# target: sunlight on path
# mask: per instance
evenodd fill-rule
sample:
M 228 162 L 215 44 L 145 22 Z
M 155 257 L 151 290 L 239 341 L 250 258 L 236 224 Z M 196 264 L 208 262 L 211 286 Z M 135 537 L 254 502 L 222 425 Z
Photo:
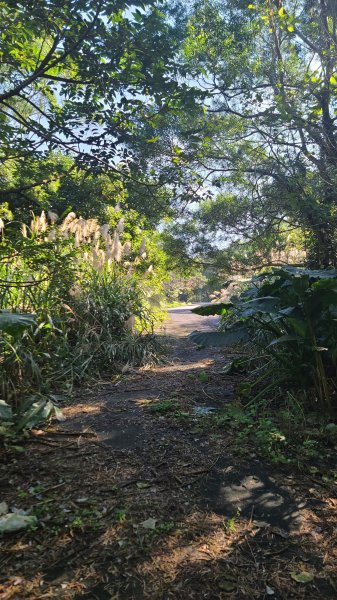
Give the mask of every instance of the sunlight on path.
M 162 326 L 160 331 L 166 335 L 174 337 L 185 337 L 195 330 L 211 330 L 216 329 L 219 323 L 219 317 L 215 316 L 206 317 L 197 315 L 190 311 L 200 305 L 201 304 L 193 304 L 169 309 L 169 319 Z

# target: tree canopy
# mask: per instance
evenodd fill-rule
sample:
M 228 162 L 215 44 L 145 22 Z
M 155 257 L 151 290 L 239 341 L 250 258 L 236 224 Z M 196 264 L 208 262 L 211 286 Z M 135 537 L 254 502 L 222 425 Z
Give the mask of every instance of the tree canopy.
M 1 196 L 5 201 L 17 194 L 22 196 L 34 187 L 48 184 L 77 168 L 88 168 L 93 172 L 105 171 L 118 178 L 130 174 L 129 156 L 131 147 L 141 128 L 158 113 L 176 109 L 188 96 L 188 88 L 179 78 L 179 65 L 176 59 L 178 36 L 168 10 L 163 13 L 164 3 L 150 0 L 126 2 L 118 0 L 60 1 L 31 0 L 27 2 L 0 2 L 2 33 L 0 44 L 1 63 L 0 74 L 0 119 L 2 176 L 6 185 L 2 185 Z M 40 176 L 32 171 L 30 180 L 25 182 L 10 181 L 12 173 L 33 160 L 46 157 L 51 152 L 60 152 L 73 158 L 67 167 L 57 159 L 47 174 L 42 166 Z
M 194 80 L 207 94 L 204 113 L 194 124 L 195 137 L 184 142 L 184 152 L 188 160 L 188 168 L 203 174 L 213 193 L 222 190 L 215 201 L 203 206 L 200 216 L 203 226 L 223 232 L 229 241 L 232 236 L 251 242 L 252 238 L 264 246 L 268 237 L 277 240 L 282 231 L 298 228 L 303 233 L 310 262 L 317 266 L 336 265 L 336 191 L 337 33 L 337 8 L 334 1 L 301 1 L 261 0 L 251 3 L 240 0 L 202 0 L 196 2 L 188 23 L 188 38 L 184 45 L 184 56 Z
M 144 213 L 154 226 L 168 218 L 180 219 L 170 228 L 183 257 L 226 260 L 227 268 L 243 263 L 252 268 L 269 261 L 271 252 L 296 237 L 312 266 L 336 265 L 336 213 L 337 9 L 333 0 L 284 0 L 261 0 L 251 3 L 241 0 L 201 0 L 189 3 L 157 1 L 131 2 L 96 0 L 68 2 L 33 0 L 24 3 L 13 1 L 0 3 L 3 32 L 1 39 L 0 104 L 2 146 L 0 160 L 1 199 L 17 210 L 51 207 L 65 210 L 69 207 L 90 212 L 90 200 L 100 211 L 120 189 L 133 209 Z

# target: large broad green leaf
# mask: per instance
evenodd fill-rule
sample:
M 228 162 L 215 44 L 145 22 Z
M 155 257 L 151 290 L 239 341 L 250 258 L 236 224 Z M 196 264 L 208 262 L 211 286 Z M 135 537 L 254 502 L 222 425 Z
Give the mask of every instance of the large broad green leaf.
M 233 307 L 233 304 L 229 302 L 230 303 L 223 303 L 213 304 L 205 306 L 200 306 L 193 309 L 192 310 L 193 313 L 204 316 L 218 315 L 222 315 L 226 313 L 227 310 Z
M 281 317 L 292 318 L 303 318 L 303 312 L 300 308 L 299 306 L 289 306 L 287 307 L 279 310 L 278 313 Z
M 21 417 L 16 424 L 15 429 L 18 432 L 24 429 L 30 429 L 34 427 L 40 423 L 40 422 L 45 421 L 55 414 L 55 406 L 50 400 L 46 399 L 42 399 L 39 401 L 34 402 L 32 397 L 31 399 L 32 403 L 30 407 L 23 413 Z M 57 408 L 57 416 L 61 413 Z
M 258 298 L 245 302 L 240 305 L 241 316 L 245 317 L 249 317 L 259 313 L 267 313 L 272 314 L 277 312 L 278 308 L 277 308 L 280 302 L 279 298 L 270 296 L 266 296 L 264 297 Z
M 12 410 L 10 406 L 3 400 L 0 400 L 0 420 L 2 420 L 11 421 L 13 417 Z
M 273 272 L 274 275 L 284 275 L 294 277 L 308 276 L 311 279 L 326 279 L 337 278 L 337 269 L 322 269 L 316 270 L 291 266 L 287 266 L 280 269 L 274 269 Z
M 312 286 L 312 289 L 319 293 L 326 291 L 332 291 L 336 292 L 337 290 L 337 278 L 328 278 L 324 279 L 321 279 L 313 282 L 311 288 Z
M 19 313 L 15 313 L 8 311 L 0 311 L 0 331 L 14 336 L 22 332 L 29 327 L 36 323 L 36 319 L 35 315 L 31 314 Z
M 215 347 L 232 346 L 249 339 L 249 334 L 248 330 L 245 325 L 241 324 L 231 328 L 224 332 L 200 332 L 196 331 L 191 333 L 190 337 L 192 341 L 199 345 L 204 347 L 211 346 Z
M 274 346 L 280 344 L 287 343 L 295 341 L 299 342 L 303 342 L 303 338 L 297 335 L 293 334 L 286 334 L 279 337 L 280 338 L 276 338 L 267 346 L 269 347 Z
M 310 287 L 310 277 L 304 274 L 301 276 L 296 276 L 291 278 L 291 288 L 300 299 L 303 299 L 304 294 L 307 292 Z
M 310 324 L 309 324 L 307 319 L 304 317 L 303 318 L 290 316 L 287 320 L 287 325 L 294 333 L 302 338 L 306 336 L 308 332 L 308 328 L 310 328 Z
M 240 295 L 240 300 L 242 301 L 246 301 L 251 300 L 257 297 L 259 290 L 259 288 L 254 285 L 254 286 L 251 287 L 243 291 Z M 254 277 L 251 281 L 253 282 L 254 281 Z

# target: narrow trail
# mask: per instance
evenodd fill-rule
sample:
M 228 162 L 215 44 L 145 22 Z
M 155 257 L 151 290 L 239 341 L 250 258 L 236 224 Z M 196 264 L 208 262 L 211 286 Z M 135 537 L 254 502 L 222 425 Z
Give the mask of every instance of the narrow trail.
M 116 383 L 104 382 L 79 394 L 76 402 L 65 409 L 66 423 L 36 433 L 25 454 L 24 473 L 17 455 L 8 451 L 6 467 L 2 472 L 2 491 L 8 502 L 19 494 L 21 509 L 31 508 L 39 515 L 40 529 L 7 541 L 0 567 L 6 574 L 0 577 L 0 600 L 42 598 L 106 600 L 230 600 L 304 598 L 312 600 L 337 597 L 337 592 L 326 575 L 305 586 L 294 582 L 290 574 L 293 570 L 322 570 L 324 552 L 318 545 L 325 505 L 312 481 L 303 481 L 291 470 L 259 460 L 253 450 L 241 448 L 236 435 L 226 425 L 215 430 L 206 418 L 235 400 L 236 378 L 224 375 L 222 368 L 227 361 L 220 351 L 196 348 L 186 336 L 195 329 L 213 329 L 217 318 L 193 316 L 188 307 L 172 309 L 163 332 L 170 340 L 170 360 L 154 367 L 131 370 Z

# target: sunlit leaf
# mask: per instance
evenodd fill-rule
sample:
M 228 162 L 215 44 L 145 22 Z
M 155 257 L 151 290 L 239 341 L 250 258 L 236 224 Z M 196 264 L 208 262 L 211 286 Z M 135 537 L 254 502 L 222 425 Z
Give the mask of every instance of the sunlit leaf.
M 303 571 L 299 572 L 293 571 L 291 573 L 291 578 L 295 581 L 299 583 L 303 583 L 303 584 L 312 582 L 314 580 L 314 576 L 311 572 Z

